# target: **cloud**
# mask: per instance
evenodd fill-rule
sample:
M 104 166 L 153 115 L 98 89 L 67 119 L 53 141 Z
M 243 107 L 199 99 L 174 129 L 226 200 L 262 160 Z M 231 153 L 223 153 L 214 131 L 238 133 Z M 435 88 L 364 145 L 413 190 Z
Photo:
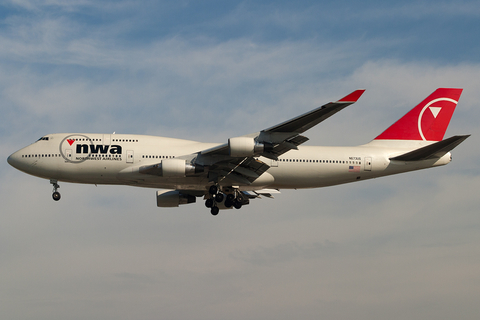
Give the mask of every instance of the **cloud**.
M 48 73 L 30 68 L 14 72 L 11 67 L 3 67 L 4 95 L 15 113 L 46 117 L 45 125 L 49 127 L 54 123 L 58 131 L 109 131 L 139 133 L 172 135 L 187 138 L 192 134 L 180 127 L 190 127 L 196 133 L 205 130 L 210 136 L 213 130 L 207 124 L 212 118 L 217 120 L 216 130 L 221 132 L 219 138 L 253 132 L 282 121 L 313 108 L 330 100 L 337 99 L 357 88 L 366 88 L 367 92 L 359 103 L 324 125 L 329 129 L 346 118 L 345 128 L 354 125 L 359 133 L 362 125 L 381 115 L 378 127 L 371 127 L 372 132 L 363 131 L 368 140 L 396 119 L 388 116 L 395 108 L 365 109 L 378 106 L 398 106 L 402 108 L 394 116 L 399 117 L 436 88 L 442 86 L 457 86 L 466 88 L 459 108 L 470 108 L 465 100 L 475 96 L 477 64 L 439 66 L 390 60 L 361 62 L 360 57 L 349 54 L 340 47 L 333 50 L 306 42 L 294 43 L 286 42 L 279 45 L 262 45 L 244 39 L 225 43 L 199 46 L 180 39 L 170 39 L 145 48 L 143 53 L 131 52 L 114 53 L 121 50 L 106 49 L 109 53 L 93 53 L 93 56 L 111 56 L 112 62 L 100 76 L 86 77 L 92 65 L 81 66 L 84 70 L 71 66 L 54 65 Z M 234 124 L 239 122 L 248 123 L 249 127 L 236 128 Z M 98 47 L 95 52 L 104 50 Z
M 466 27 L 477 13 L 470 2 L 432 4 L 376 5 L 361 10 L 350 2 L 346 7 L 280 4 L 239 4 L 220 8 L 208 7 L 212 14 L 203 16 L 193 3 L 138 6 L 137 2 L 106 3 L 50 1 L 46 6 L 36 1 L 17 1 L 9 4 L 0 29 L 0 90 L 2 116 L 0 120 L 0 154 L 2 158 L 49 132 L 106 132 L 151 134 L 224 143 L 228 137 L 257 131 L 290 118 L 360 88 L 368 89 L 360 101 L 308 132 L 309 145 L 358 145 L 369 141 L 438 87 L 461 87 L 465 89 L 446 135 L 473 134 L 453 152 L 453 162 L 445 167 L 328 188 L 309 190 L 284 190 L 274 199 L 258 199 L 240 210 L 226 210 L 212 218 L 202 202 L 169 210 L 155 207 L 154 190 L 119 186 L 98 186 L 61 183 L 62 202 L 52 202 L 50 182 L 17 172 L 4 161 L 0 169 L 2 213 L 0 240 L 0 302 L 8 318 L 63 319 L 76 315 L 80 318 L 151 319 L 219 318 L 310 319 L 326 318 L 385 319 L 451 318 L 460 314 L 473 319 L 478 313 L 478 197 L 479 171 L 475 162 L 478 157 L 478 58 L 461 59 L 433 49 L 458 41 L 448 34 L 440 44 L 421 27 L 415 35 L 400 30 L 418 27 L 418 20 L 435 23 L 446 11 L 465 18 Z M 464 42 L 453 50 L 475 58 L 475 33 L 469 32 L 466 42 L 450 17 L 446 26 Z M 420 54 L 409 50 L 420 40 L 433 39 L 435 45 Z

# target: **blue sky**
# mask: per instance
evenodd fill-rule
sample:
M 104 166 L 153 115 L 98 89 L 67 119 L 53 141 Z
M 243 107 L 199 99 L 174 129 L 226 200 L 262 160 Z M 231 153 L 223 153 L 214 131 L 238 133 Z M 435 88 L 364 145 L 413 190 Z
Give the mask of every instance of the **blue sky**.
M 465 89 L 446 135 L 473 134 L 454 151 L 452 163 L 445 167 L 332 188 L 298 191 L 285 190 L 273 200 L 258 200 L 239 211 L 226 211 L 213 219 L 201 203 L 172 210 L 156 208 L 153 189 L 61 184 L 62 201 L 53 203 L 49 182 L 17 172 L 5 162 L 0 168 L 0 199 L 3 205 L 0 226 L 0 309 L 8 319 L 226 319 L 320 319 L 324 318 L 363 319 L 477 319 L 479 312 L 480 225 L 478 191 L 480 180 L 478 168 L 480 77 L 480 5 L 475 1 L 328 1 L 236 1 L 16 1 L 0 3 L 0 151 L 3 158 L 50 132 L 107 132 L 148 134 L 216 142 L 269 127 L 362 87 L 367 90 L 359 102 L 307 132 L 310 145 L 358 145 L 368 142 L 438 87 L 460 87 Z

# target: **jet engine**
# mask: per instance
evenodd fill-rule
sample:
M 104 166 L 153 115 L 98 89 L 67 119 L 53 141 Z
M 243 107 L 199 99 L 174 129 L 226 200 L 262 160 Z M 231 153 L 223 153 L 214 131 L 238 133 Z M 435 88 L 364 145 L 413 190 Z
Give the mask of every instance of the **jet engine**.
M 248 137 L 237 137 L 228 139 L 229 152 L 232 157 L 246 157 L 255 155 L 264 152 L 264 145 L 255 141 L 254 138 Z
M 157 207 L 177 207 L 184 204 L 195 203 L 196 201 L 196 197 L 192 195 L 184 194 L 183 194 L 178 191 L 157 191 Z
M 139 172 L 143 174 L 151 174 L 160 176 L 165 177 L 183 177 L 200 173 L 204 172 L 204 168 L 202 166 L 187 164 L 185 160 L 179 159 L 164 159 L 160 163 L 152 165 L 147 166 L 143 166 L 139 168 Z

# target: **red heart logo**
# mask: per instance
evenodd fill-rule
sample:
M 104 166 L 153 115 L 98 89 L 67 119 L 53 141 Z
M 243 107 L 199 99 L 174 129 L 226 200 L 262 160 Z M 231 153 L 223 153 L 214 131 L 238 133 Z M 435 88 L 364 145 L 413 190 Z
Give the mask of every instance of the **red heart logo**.
M 70 146 L 75 142 L 75 139 L 67 139 L 67 143 L 68 142 Z

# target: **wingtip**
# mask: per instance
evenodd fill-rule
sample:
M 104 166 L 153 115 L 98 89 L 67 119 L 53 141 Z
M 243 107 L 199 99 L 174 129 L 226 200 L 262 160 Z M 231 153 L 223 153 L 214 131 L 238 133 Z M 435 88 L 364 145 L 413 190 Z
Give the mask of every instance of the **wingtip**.
M 356 102 L 361 96 L 365 91 L 365 89 L 360 89 L 351 93 L 343 98 L 337 101 L 342 102 Z

